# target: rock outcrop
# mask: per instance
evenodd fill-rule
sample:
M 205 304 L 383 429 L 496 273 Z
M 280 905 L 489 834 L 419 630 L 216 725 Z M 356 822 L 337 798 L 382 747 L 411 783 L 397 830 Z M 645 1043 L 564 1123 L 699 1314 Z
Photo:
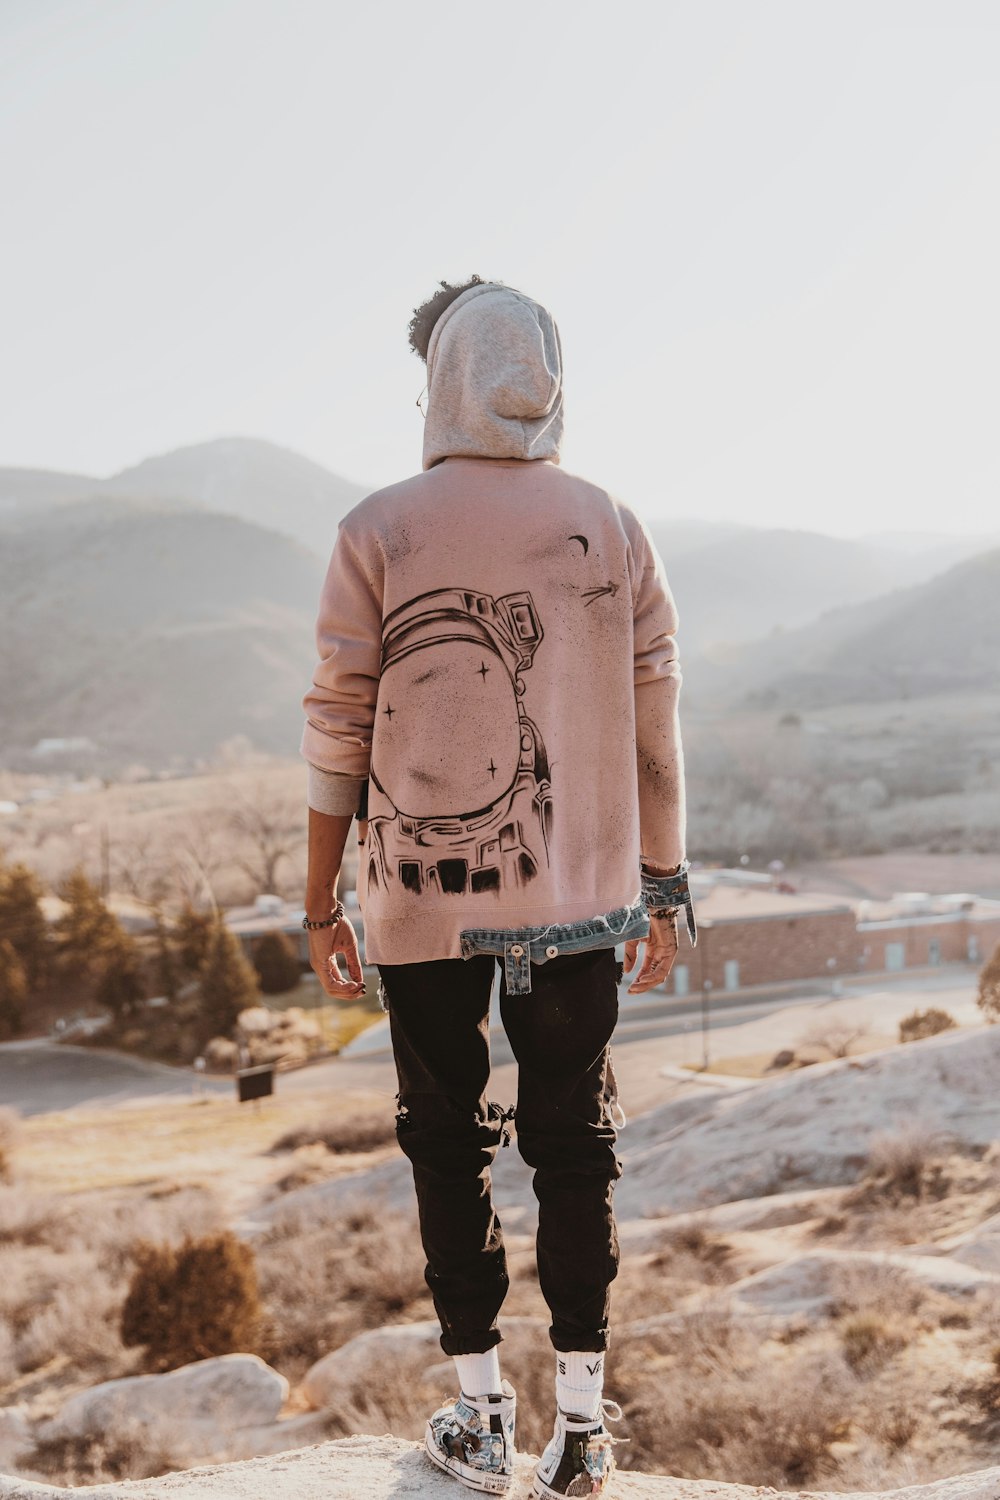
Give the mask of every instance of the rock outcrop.
M 263 1458 L 185 1471 L 150 1480 L 76 1489 L 65 1489 L 0 1478 L 0 1500 L 54 1500 L 75 1495 L 86 1500 L 214 1500 L 361 1500 L 454 1500 L 466 1492 L 454 1479 L 440 1473 L 427 1459 L 420 1444 L 383 1437 L 353 1437 Z M 809 1491 L 798 1495 L 761 1487 L 732 1485 L 711 1481 L 686 1481 L 658 1476 L 620 1473 L 611 1491 L 613 1500 L 876 1500 L 876 1497 Z M 884 1492 L 878 1500 L 1000 1500 L 1000 1466 L 927 1485 Z M 510 1500 L 524 1500 L 529 1488 L 535 1459 L 520 1454 Z

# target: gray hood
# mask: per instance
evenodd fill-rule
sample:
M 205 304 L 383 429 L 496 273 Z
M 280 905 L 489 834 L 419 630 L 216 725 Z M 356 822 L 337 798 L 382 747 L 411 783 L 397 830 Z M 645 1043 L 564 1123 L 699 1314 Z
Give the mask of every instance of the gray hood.
M 428 408 L 424 427 L 423 470 L 450 456 L 529 459 L 548 459 L 558 463 L 563 426 L 562 362 L 557 324 L 544 307 L 518 291 L 491 282 L 469 287 L 446 308 L 435 324 L 429 340 L 427 359 Z

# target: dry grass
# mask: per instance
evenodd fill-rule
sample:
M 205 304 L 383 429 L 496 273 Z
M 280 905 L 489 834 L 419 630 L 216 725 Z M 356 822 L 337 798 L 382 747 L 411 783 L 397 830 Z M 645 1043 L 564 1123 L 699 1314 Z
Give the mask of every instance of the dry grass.
M 14 1152 L 20 1133 L 20 1117 L 18 1111 L 6 1106 L 0 1106 L 0 1183 L 12 1180 L 14 1170 Z
M 418 1237 L 415 1214 L 400 1214 L 373 1204 L 364 1208 L 317 1216 L 297 1212 L 283 1215 L 256 1244 L 258 1276 L 265 1320 L 261 1352 L 291 1378 L 298 1378 L 316 1360 L 360 1332 L 392 1322 L 413 1321 L 433 1316 L 433 1308 L 423 1275 L 425 1261 Z
M 896 1204 L 903 1198 L 918 1200 L 944 1197 L 949 1185 L 944 1164 L 949 1142 L 943 1132 L 915 1119 L 889 1131 L 877 1132 L 871 1140 L 863 1181 L 854 1194 L 847 1195 L 845 1203 L 868 1203 L 880 1198 Z
M 395 1141 L 395 1123 L 393 1114 L 387 1110 L 379 1113 L 357 1114 L 338 1119 L 325 1119 L 316 1124 L 304 1124 L 284 1133 L 269 1147 L 272 1153 L 290 1151 L 306 1146 L 321 1145 L 334 1154 L 367 1153 Z

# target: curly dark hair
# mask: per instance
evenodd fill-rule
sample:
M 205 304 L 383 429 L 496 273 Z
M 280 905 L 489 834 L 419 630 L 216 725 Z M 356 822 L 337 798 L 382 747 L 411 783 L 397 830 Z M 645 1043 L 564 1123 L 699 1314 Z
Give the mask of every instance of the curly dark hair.
M 409 343 L 412 350 L 426 363 L 429 343 L 433 327 L 446 308 L 459 296 L 472 286 L 487 284 L 487 280 L 477 275 L 471 275 L 464 283 L 452 284 L 445 280 L 440 281 L 438 290 L 415 310 L 409 324 Z M 491 278 L 488 284 L 505 285 Z

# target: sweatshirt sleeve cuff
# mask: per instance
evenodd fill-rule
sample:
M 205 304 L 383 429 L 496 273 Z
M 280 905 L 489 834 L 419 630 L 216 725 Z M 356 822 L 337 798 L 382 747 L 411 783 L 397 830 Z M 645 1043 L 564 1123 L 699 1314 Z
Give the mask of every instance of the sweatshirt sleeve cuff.
M 352 776 L 344 773 L 327 771 L 309 763 L 307 797 L 308 806 L 319 812 L 335 816 L 355 816 L 359 811 L 367 778 Z

